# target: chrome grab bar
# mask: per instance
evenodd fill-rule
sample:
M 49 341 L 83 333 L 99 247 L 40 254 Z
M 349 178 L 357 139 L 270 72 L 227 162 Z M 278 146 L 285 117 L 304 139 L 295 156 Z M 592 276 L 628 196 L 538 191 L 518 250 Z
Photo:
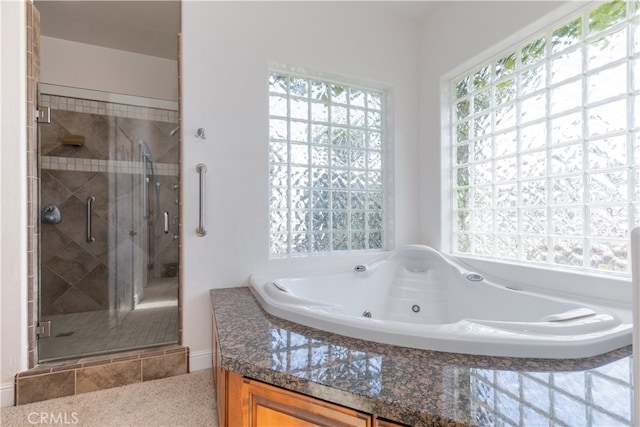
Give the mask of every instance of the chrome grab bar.
M 90 196 L 85 200 L 87 201 L 86 224 L 87 225 L 86 230 L 86 239 L 88 243 L 92 243 L 95 242 L 95 238 L 92 235 L 92 225 L 91 221 L 92 211 L 92 204 L 95 200 L 95 196 Z
M 196 234 L 200 237 L 204 237 L 207 233 L 204 223 L 205 211 L 205 175 L 207 171 L 207 166 L 204 164 L 199 164 L 196 166 L 196 170 L 199 174 L 199 221 L 198 226 L 196 229 Z
M 168 211 L 164 211 L 164 228 L 163 230 L 165 234 L 168 234 L 169 232 L 169 213 Z
M 143 154 L 143 163 L 142 186 L 142 203 L 143 219 L 149 219 L 150 215 L 149 212 L 147 187 L 148 183 L 148 179 L 147 164 L 148 160 L 147 156 Z

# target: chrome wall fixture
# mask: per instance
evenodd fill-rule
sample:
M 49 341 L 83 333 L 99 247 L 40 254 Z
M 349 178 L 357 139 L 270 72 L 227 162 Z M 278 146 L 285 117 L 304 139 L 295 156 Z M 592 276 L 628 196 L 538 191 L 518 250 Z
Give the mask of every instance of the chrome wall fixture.
M 196 166 L 196 170 L 199 174 L 199 221 L 198 226 L 196 229 L 196 234 L 200 237 L 204 237 L 207 233 L 204 222 L 205 212 L 205 175 L 207 171 L 207 166 L 201 163 Z
M 95 242 L 95 238 L 92 235 L 92 224 L 91 220 L 92 214 L 92 204 L 95 200 L 95 196 L 90 196 L 85 200 L 87 201 L 86 224 L 86 239 L 89 244 Z

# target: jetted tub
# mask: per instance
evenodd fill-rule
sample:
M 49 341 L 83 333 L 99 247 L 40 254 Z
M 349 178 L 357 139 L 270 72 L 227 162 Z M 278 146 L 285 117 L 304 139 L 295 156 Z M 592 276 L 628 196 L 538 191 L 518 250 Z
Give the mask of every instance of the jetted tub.
M 573 358 L 590 357 L 629 345 L 632 341 L 632 310 L 587 304 L 534 293 L 486 279 L 481 273 L 466 270 L 463 265 L 426 246 L 411 245 L 385 255 L 365 265 L 357 265 L 353 270 L 332 274 L 310 275 L 306 277 L 282 277 L 266 274 L 255 274 L 250 278 L 251 290 L 268 313 L 295 322 L 342 335 L 389 344 L 431 350 L 494 356 L 549 358 Z

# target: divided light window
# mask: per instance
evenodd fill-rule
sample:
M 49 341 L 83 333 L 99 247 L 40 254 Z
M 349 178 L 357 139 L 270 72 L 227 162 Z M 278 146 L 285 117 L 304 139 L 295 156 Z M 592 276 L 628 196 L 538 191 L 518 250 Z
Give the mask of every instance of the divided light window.
M 520 260 L 594 270 L 629 272 L 629 231 L 640 222 L 640 1 L 614 1 L 603 4 L 598 3 L 568 18 L 561 24 L 546 28 L 535 37 L 451 81 L 453 208 L 452 248 L 454 253 L 502 259 Z
M 277 255 L 357 250 L 382 249 L 384 232 L 383 171 L 383 96 L 381 92 L 275 72 L 269 75 L 270 135 L 269 139 L 270 187 L 270 248 L 272 254 Z

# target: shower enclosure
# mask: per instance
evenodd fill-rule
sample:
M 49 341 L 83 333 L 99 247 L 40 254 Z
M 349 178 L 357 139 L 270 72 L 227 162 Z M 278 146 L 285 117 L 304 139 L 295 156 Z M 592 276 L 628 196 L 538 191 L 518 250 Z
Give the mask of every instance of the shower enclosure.
M 65 359 L 174 343 L 178 343 L 178 254 L 179 146 L 176 131 L 178 116 L 176 103 L 47 85 L 40 85 L 39 109 L 50 113 L 38 126 L 40 195 L 40 277 L 38 353 L 40 362 Z

